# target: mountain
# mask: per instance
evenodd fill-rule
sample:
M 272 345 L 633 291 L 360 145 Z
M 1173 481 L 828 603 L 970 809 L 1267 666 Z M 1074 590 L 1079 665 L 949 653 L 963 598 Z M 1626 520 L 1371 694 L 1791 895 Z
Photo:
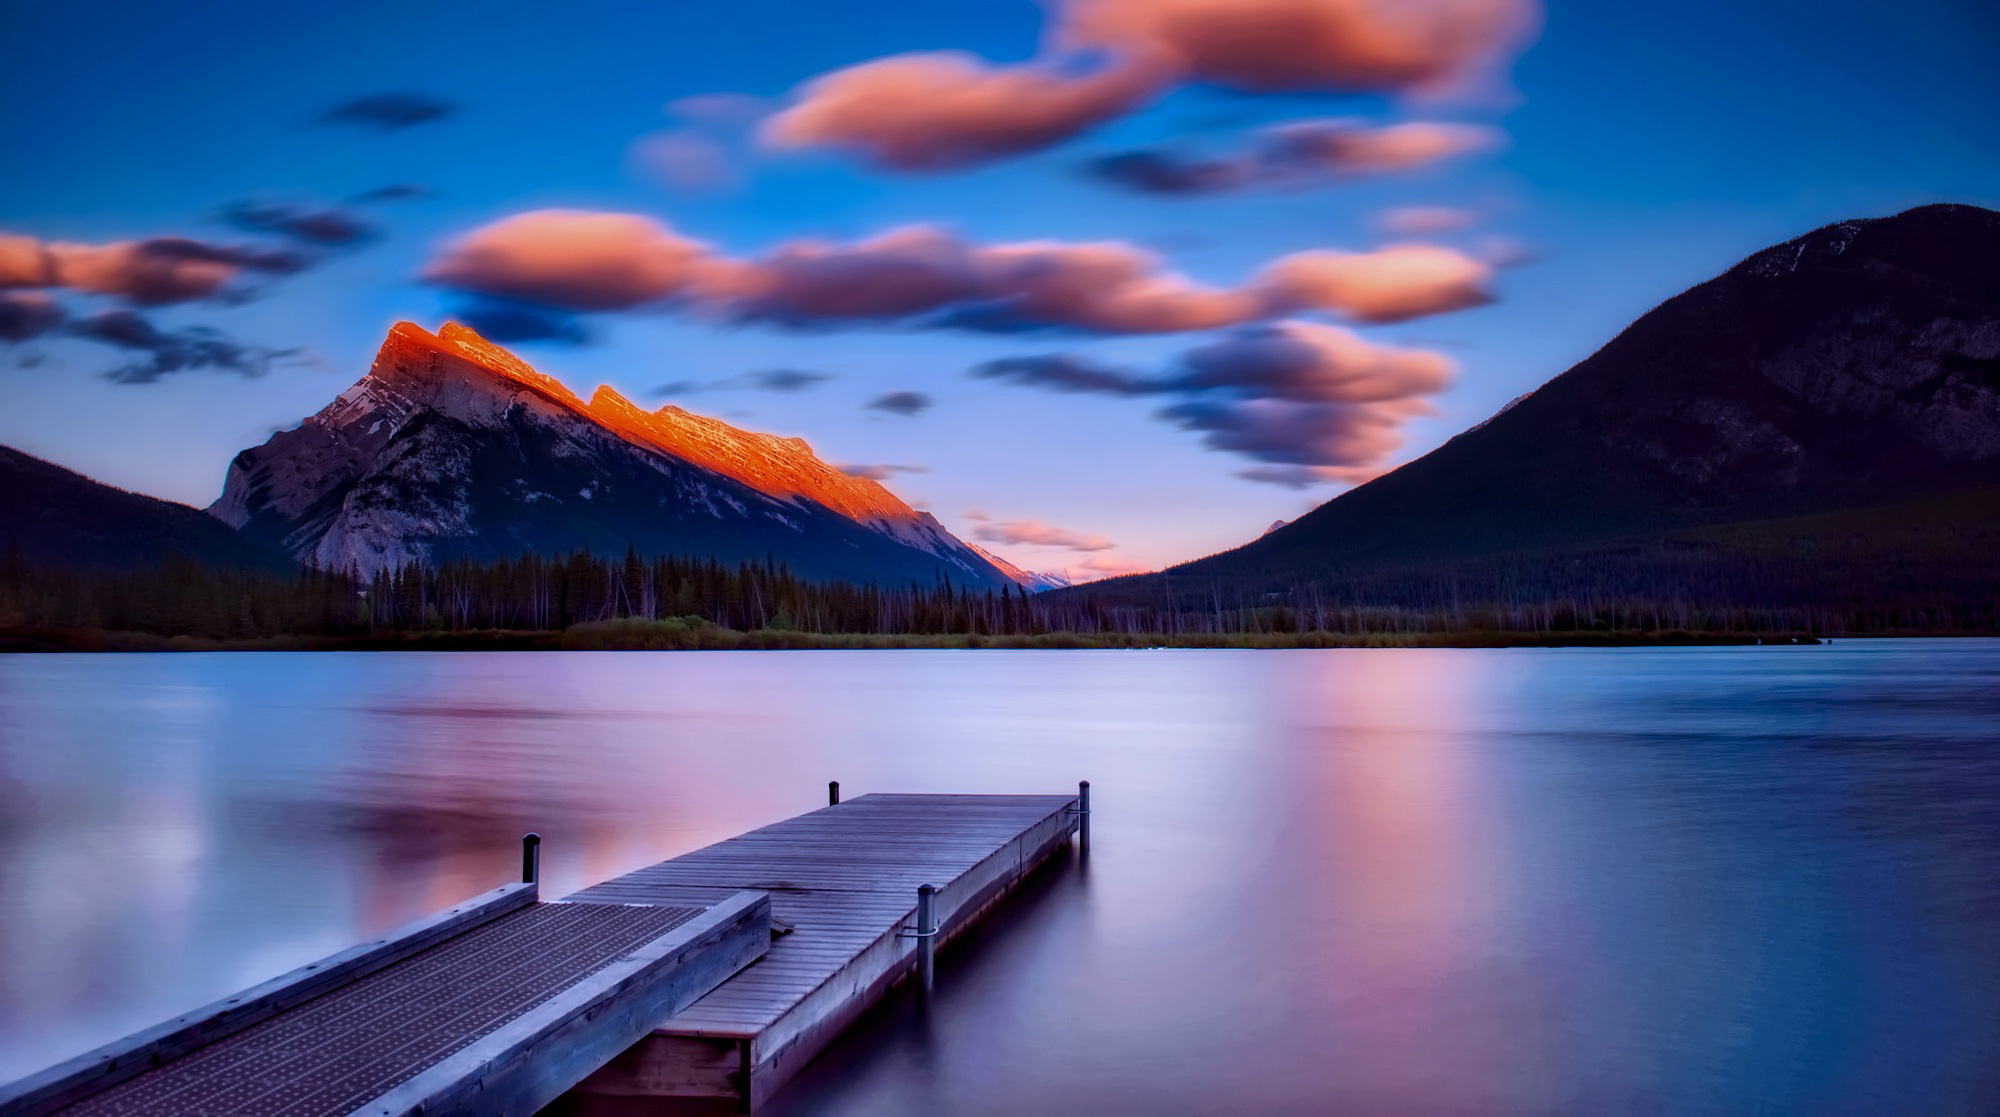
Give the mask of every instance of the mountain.
M 1585 569 L 1624 570 L 1601 589 L 1676 592 L 1672 564 L 1698 554 L 1709 578 L 1729 579 L 1731 548 L 1748 548 L 1774 563 L 1779 552 L 1813 549 L 1817 562 L 1847 563 L 1864 583 L 1888 568 L 1958 570 L 1962 592 L 1985 592 L 2000 565 L 1977 549 L 2000 528 L 2000 213 L 1964 205 L 1933 205 L 1885 218 L 1839 222 L 1763 251 L 1647 313 L 1592 356 L 1436 450 L 1238 548 L 1166 572 L 1249 583 L 1337 585 L 1371 578 L 1383 600 L 1396 600 L 1396 578 L 1412 593 L 1431 593 L 1440 578 L 1549 578 L 1554 556 Z M 1157 592 L 1129 579 L 1124 593 Z
M 157 563 L 168 556 L 191 558 L 213 565 L 282 570 L 296 569 L 284 553 L 244 538 L 196 509 L 115 488 L 10 448 L 0 446 L 0 553 L 15 548 L 30 564 L 71 568 L 119 568 Z
M 745 431 L 671 406 L 648 412 L 604 386 L 587 401 L 462 325 L 447 322 L 436 336 L 407 321 L 393 327 L 367 375 L 303 424 L 235 457 L 211 515 L 244 535 L 328 568 L 356 565 L 365 573 L 413 560 L 429 563 L 578 550 L 713 557 L 725 564 L 773 559 L 806 578 L 875 582 L 948 578 L 961 585 L 996 588 L 1012 580 L 988 559 L 873 481 L 848 475 L 818 459 L 805 442 Z

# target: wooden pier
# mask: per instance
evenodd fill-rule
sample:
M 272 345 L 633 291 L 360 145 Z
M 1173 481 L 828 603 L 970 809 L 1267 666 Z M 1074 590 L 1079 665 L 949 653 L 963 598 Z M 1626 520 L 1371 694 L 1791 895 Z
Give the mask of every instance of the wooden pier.
M 770 941 L 770 903 L 762 893 L 742 892 L 697 905 L 540 903 L 534 881 L 509 885 L 403 929 L 0 1088 L 0 1116 L 247 1117 L 254 1115 L 530 1115 L 605 1062 L 765 951 Z M 524 859 L 532 871 L 536 852 L 530 843 Z
M 523 842 L 523 879 L 383 937 L 0 1088 L 0 1117 L 202 1115 L 529 1115 L 567 1094 L 566 1107 L 587 1106 L 607 1095 L 689 1099 L 690 1104 L 753 1111 L 895 983 L 912 975 L 929 987 L 935 947 L 965 927 L 1073 836 L 1088 842 L 1088 784 L 1076 795 L 870 795 L 842 803 L 835 783 L 829 806 L 628 874 L 549 904 L 537 899 L 538 837 Z
M 571 1102 L 584 1109 L 591 1095 L 734 1100 L 736 1109 L 754 1111 L 896 982 L 909 976 L 928 983 L 933 947 L 963 928 L 1076 834 L 1088 841 L 1088 784 L 1076 795 L 867 795 L 835 804 L 579 891 L 574 900 L 679 905 L 707 904 L 743 889 L 770 894 L 776 939 L 763 957 L 659 1025 L 649 1036 L 582 1082 Z

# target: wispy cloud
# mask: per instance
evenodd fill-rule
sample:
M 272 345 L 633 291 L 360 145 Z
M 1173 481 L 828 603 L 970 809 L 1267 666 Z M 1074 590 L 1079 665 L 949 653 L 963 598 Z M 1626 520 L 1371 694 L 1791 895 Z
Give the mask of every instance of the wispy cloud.
M 932 407 L 935 401 L 928 395 L 917 391 L 904 390 L 890 392 L 879 396 L 869 402 L 866 408 L 906 417 L 912 417 Z
M 982 523 L 973 533 L 977 540 L 1005 545 L 1029 545 L 1085 552 L 1111 550 L 1117 545 L 1101 535 L 1077 533 L 1032 519 Z

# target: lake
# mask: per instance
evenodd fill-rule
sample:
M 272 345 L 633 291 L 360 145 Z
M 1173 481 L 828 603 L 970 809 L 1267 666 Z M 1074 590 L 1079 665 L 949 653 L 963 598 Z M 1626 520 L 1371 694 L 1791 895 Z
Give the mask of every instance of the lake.
M 871 791 L 1064 792 L 1093 781 L 1093 849 L 1087 863 L 1067 858 L 942 959 L 933 1000 L 899 997 L 828 1051 L 775 1109 L 789 1115 L 1091 1113 L 1095 1114 L 2000 1113 L 2000 641 L 1843 641 L 1820 647 L 1522 650 L 214 654 L 0 657 L 0 1081 L 266 978 L 512 878 L 522 831 L 544 834 L 544 894 L 558 894 L 821 805 L 831 778 L 851 797 Z

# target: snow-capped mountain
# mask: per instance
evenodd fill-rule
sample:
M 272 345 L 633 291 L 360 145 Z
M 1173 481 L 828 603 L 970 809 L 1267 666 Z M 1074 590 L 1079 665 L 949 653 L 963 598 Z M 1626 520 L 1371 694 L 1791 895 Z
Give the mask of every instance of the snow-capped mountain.
M 211 514 L 248 536 L 268 540 L 292 555 L 325 567 L 358 566 L 365 575 L 408 560 L 497 559 L 522 552 L 564 553 L 575 549 L 714 557 L 727 565 L 751 559 L 782 561 L 804 577 L 883 582 L 944 577 L 974 587 L 996 587 L 1019 579 L 874 481 L 848 475 L 820 460 L 805 442 L 747 431 L 670 406 L 648 412 L 604 386 L 588 401 L 463 326 L 447 322 L 436 336 L 407 321 L 393 327 L 367 375 L 303 424 L 235 457 Z

